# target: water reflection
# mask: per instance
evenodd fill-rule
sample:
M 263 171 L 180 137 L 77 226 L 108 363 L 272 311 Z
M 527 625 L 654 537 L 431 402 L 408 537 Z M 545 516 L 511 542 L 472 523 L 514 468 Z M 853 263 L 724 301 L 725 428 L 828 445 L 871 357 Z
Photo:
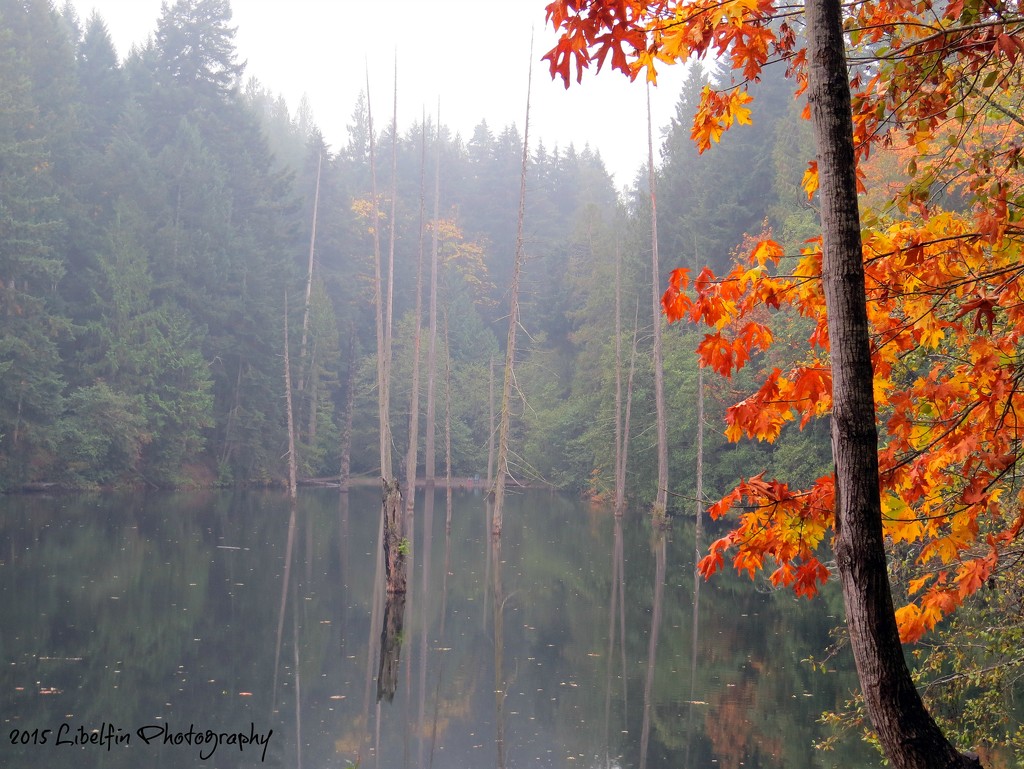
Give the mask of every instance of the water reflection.
M 643 769 L 647 766 L 651 719 L 652 698 L 658 647 L 658 641 L 661 625 L 665 580 L 667 568 L 667 535 L 660 525 L 653 535 L 652 548 L 655 558 L 654 596 L 646 664 L 646 676 L 643 701 L 643 722 L 641 732 L 639 767 Z
M 294 511 L 284 495 L 235 493 L 0 499 L 0 588 L 4 609 L 0 701 L 6 730 L 101 729 L 105 723 L 131 736 L 131 743 L 109 747 L 0 744 L 0 767 L 21 767 L 256 766 L 257 748 L 218 747 L 216 761 L 202 765 L 195 745 L 147 745 L 134 736 L 139 727 L 268 733 L 267 766 L 364 767 L 597 766 L 842 767 L 878 767 L 878 758 L 857 744 L 831 755 L 813 751 L 819 712 L 841 705 L 854 682 L 850 673 L 818 674 L 799 662 L 825 648 L 839 598 L 827 595 L 810 604 L 754 591 L 748 580 L 727 574 L 701 587 L 699 605 L 693 588 L 693 523 L 680 522 L 667 534 L 652 534 L 645 515 L 616 517 L 563 497 L 538 493 L 507 498 L 503 538 L 491 542 L 484 496 L 456 492 L 449 515 L 433 516 L 433 496 L 420 503 L 404 627 L 395 637 L 415 639 L 393 663 L 398 691 L 391 702 L 373 697 L 387 649 L 379 647 L 385 620 L 379 491 L 357 489 L 344 496 L 330 490 L 304 490 Z

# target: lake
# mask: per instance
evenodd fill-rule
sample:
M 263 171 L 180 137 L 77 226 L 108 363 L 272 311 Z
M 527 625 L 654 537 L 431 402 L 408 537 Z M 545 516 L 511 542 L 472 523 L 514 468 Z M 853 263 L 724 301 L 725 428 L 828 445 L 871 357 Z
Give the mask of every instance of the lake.
M 444 490 L 417 500 L 408 596 L 385 607 L 378 553 L 380 495 L 375 489 L 302 489 L 294 511 L 280 492 L 243 491 L 7 497 L 0 499 L 0 588 L 3 600 L 0 765 L 12 769 L 47 767 L 428 767 L 464 769 L 483 767 L 779 767 L 878 767 L 881 759 L 854 737 L 828 753 L 812 746 L 830 733 L 817 721 L 824 710 L 842 708 L 856 684 L 848 649 L 828 658 L 842 610 L 837 589 L 806 602 L 729 572 L 699 584 L 695 611 L 694 524 L 680 519 L 660 535 L 639 510 L 616 520 L 609 510 L 562 495 L 531 491 L 507 498 L 502 541 L 492 546 L 487 527 L 488 506 L 482 494 L 456 490 L 449 509 Z M 385 647 L 390 674 L 379 678 L 385 612 L 402 622 Z M 826 661 L 824 673 L 807 660 Z

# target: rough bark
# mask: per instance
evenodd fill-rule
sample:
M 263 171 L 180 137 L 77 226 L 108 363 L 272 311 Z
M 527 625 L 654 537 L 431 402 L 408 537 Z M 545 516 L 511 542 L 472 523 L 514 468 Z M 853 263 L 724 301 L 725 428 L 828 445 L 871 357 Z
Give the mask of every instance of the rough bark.
M 844 597 L 849 633 L 866 708 L 888 759 L 898 769 L 948 769 L 978 766 L 977 758 L 961 755 L 946 739 L 925 708 L 909 674 L 898 635 L 886 563 L 881 518 L 872 369 L 856 185 L 850 96 L 839 0 L 808 0 L 806 7 L 810 67 L 809 100 L 817 149 L 823 247 L 823 281 L 831 346 L 833 385 L 832 443 L 836 483 L 836 556 Z
M 382 479 L 383 490 L 382 499 L 384 522 L 383 548 L 385 559 L 386 588 L 388 594 L 406 593 L 407 580 L 406 557 L 408 553 L 408 542 L 405 537 L 405 518 L 400 483 L 396 480 Z

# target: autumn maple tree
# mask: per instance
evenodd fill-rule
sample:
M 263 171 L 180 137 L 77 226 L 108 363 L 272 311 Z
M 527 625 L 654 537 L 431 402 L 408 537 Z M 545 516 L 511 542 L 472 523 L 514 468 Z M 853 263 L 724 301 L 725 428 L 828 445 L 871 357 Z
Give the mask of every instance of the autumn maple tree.
M 596 62 L 654 82 L 660 65 L 711 56 L 729 64 L 733 82 L 703 89 L 691 135 L 703 153 L 731 126 L 750 122 L 748 87 L 769 64 L 786 67 L 816 131 L 817 158 L 808 162 L 803 189 L 821 205 L 822 235 L 791 256 L 768 236 L 759 239 L 744 262 L 722 277 L 705 270 L 692 281 L 685 269 L 674 272 L 662 303 L 669 320 L 688 318 L 711 327 L 698 349 L 701 362 L 728 377 L 773 343 L 765 308 L 809 318 L 811 330 L 804 359 L 787 370 L 771 369 L 755 393 L 728 409 L 726 434 L 732 439 L 777 440 L 786 424 L 831 416 L 836 471 L 803 490 L 760 474 L 743 480 L 709 511 L 716 518 L 735 510 L 738 524 L 712 546 L 699 567 L 708 576 L 730 559 L 736 568 L 753 574 L 767 567 L 774 583 L 811 596 L 829 576 L 819 545 L 831 535 L 847 607 L 847 619 L 866 703 L 888 757 L 898 766 L 963 766 L 971 761 L 954 753 L 920 706 L 894 636 L 915 641 L 996 574 L 1024 525 L 1016 464 L 1021 451 L 1021 338 L 1024 286 L 1020 168 L 1024 138 L 1018 58 L 1024 54 L 1024 19 L 1018 2 L 959 0 L 941 5 L 910 0 L 869 0 L 841 5 L 833 0 L 786 6 L 772 0 L 556 0 L 547 7 L 549 21 L 561 32 L 557 46 L 547 54 L 553 75 L 568 81 Z M 857 194 L 874 153 L 903 157 L 898 184 L 877 211 L 859 216 Z M 909 584 L 910 601 L 893 614 L 882 539 L 913 548 L 920 571 Z

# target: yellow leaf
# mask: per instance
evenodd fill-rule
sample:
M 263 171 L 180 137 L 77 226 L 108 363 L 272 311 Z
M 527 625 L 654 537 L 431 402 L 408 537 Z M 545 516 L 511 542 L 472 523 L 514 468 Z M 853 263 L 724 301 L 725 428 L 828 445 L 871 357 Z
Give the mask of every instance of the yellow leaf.
M 809 200 L 811 199 L 818 188 L 818 174 L 817 161 L 810 161 L 808 167 L 803 176 L 801 185 L 807 194 Z
M 921 590 L 929 580 L 929 577 L 925 576 L 925 577 L 910 579 L 908 590 L 911 595 L 915 594 Z
M 730 97 L 729 104 L 729 111 L 733 119 L 737 124 L 744 125 L 751 125 L 752 121 L 750 117 L 752 111 L 744 105 L 752 101 L 752 97 L 744 90 L 734 91 Z
M 934 322 L 934 318 L 929 315 L 922 322 L 922 328 L 920 336 L 920 342 L 922 346 L 932 349 L 937 349 L 939 344 L 945 337 L 944 331 Z

